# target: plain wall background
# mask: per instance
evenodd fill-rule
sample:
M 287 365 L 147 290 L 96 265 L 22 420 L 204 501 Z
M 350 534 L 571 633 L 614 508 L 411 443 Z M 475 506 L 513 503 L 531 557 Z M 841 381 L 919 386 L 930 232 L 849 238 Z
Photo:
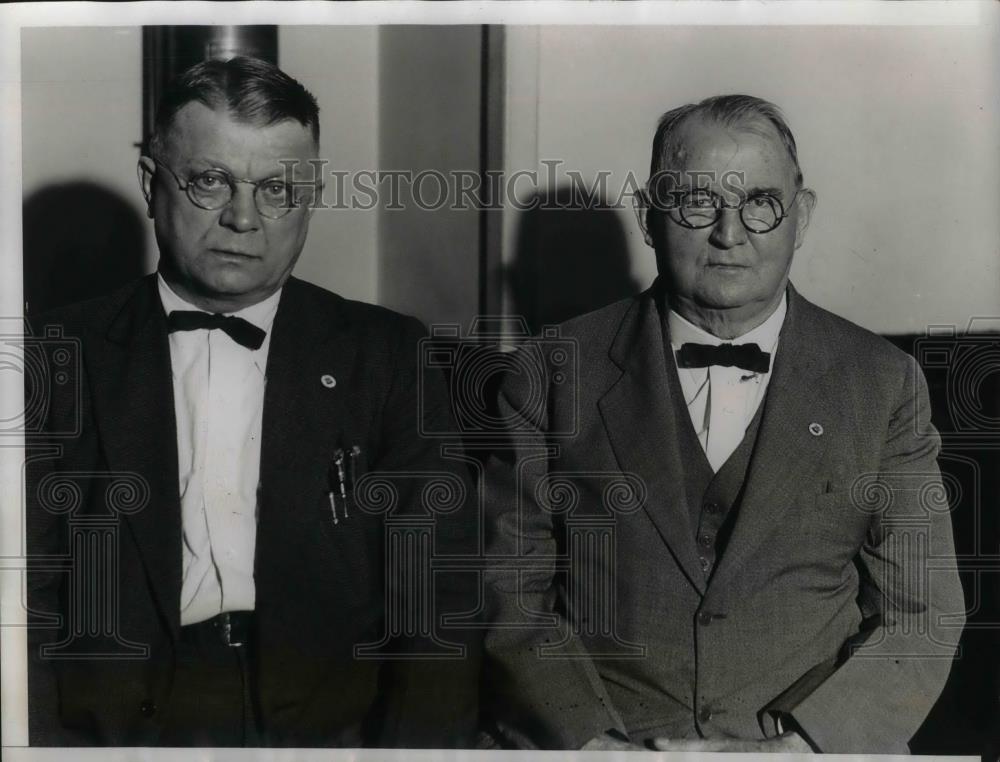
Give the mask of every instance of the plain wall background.
M 321 156 L 330 162 L 329 168 L 351 172 L 373 169 L 377 164 L 379 127 L 378 78 L 379 27 L 296 27 L 278 27 L 278 64 L 312 92 L 320 105 Z M 375 210 L 366 211 L 331 208 L 315 210 L 312 218 L 307 243 L 295 270 L 297 276 L 352 298 L 370 302 L 379 302 L 378 273 L 379 268 L 377 215 Z
M 385 26 L 379 32 L 379 168 L 386 171 L 411 170 L 417 178 L 420 172 L 478 171 L 480 162 L 481 26 L 442 26 Z M 379 209 L 379 303 L 400 311 L 417 314 L 427 322 L 466 323 L 478 309 L 479 247 L 480 213 L 476 208 L 427 210 L 413 204 L 412 192 L 401 186 L 401 210 Z M 429 204 L 436 204 L 440 188 L 435 180 L 424 180 L 416 192 Z
M 537 166 L 540 160 L 560 160 L 592 182 L 601 169 L 614 172 L 609 187 L 617 189 L 630 169 L 643 181 L 648 177 L 651 142 L 658 118 L 665 110 L 715 94 L 741 92 L 771 99 L 783 109 L 795 135 L 806 182 L 820 197 L 805 243 L 793 260 L 792 279 L 806 296 L 872 330 L 884 333 L 923 332 L 929 323 L 966 325 L 970 317 L 1000 314 L 1000 49 L 989 27 L 565 27 L 508 27 L 507 170 Z M 653 251 L 645 245 L 631 210 L 619 210 L 635 278 L 644 287 L 655 275 Z M 520 213 L 514 211 L 505 227 L 505 260 L 513 257 L 511 232 Z
M 22 33 L 22 194 L 25 199 L 51 185 L 81 181 L 95 183 L 123 200 L 144 218 L 145 212 L 136 173 L 142 125 L 141 28 L 25 28 Z M 150 223 L 145 247 L 148 254 L 156 249 Z M 152 271 L 155 261 L 147 259 L 146 268 Z

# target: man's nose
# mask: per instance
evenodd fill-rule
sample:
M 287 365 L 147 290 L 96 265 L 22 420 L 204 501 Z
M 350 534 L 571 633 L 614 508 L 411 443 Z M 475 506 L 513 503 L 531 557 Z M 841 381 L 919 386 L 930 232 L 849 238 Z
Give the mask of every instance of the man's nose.
M 739 210 L 727 208 L 722 210 L 719 218 L 713 226 L 710 241 L 720 249 L 729 249 L 741 245 L 747 241 L 747 231 L 742 222 Z
M 260 228 L 261 224 L 260 216 L 254 200 L 254 189 L 236 186 L 229 204 L 223 208 L 220 223 L 224 226 L 236 232 L 252 232 Z

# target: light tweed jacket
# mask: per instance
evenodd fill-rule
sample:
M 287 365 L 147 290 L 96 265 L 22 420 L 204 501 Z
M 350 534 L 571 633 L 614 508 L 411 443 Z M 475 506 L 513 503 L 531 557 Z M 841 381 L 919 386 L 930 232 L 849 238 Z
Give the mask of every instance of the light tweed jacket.
M 679 421 L 670 395 L 680 393 L 675 367 L 664 355 L 665 339 L 656 288 L 566 323 L 560 337 L 575 342 L 580 372 L 568 382 L 547 359 L 538 381 L 527 373 L 511 374 L 501 393 L 501 414 L 517 422 L 509 446 L 493 453 L 487 471 L 488 552 L 498 558 L 487 588 L 489 712 L 506 743 L 544 748 L 577 748 L 592 737 L 614 728 L 639 744 L 657 736 L 768 738 L 778 733 L 774 717 L 788 715 L 822 752 L 903 752 L 944 686 L 964 620 L 964 602 L 955 566 L 950 516 L 940 486 L 937 433 L 918 431 L 917 420 L 929 420 L 926 384 L 916 363 L 888 342 L 808 302 L 789 285 L 788 310 L 731 539 L 707 583 L 700 568 L 681 470 Z M 632 488 L 642 508 L 620 497 Z M 558 480 L 575 494 L 559 493 Z

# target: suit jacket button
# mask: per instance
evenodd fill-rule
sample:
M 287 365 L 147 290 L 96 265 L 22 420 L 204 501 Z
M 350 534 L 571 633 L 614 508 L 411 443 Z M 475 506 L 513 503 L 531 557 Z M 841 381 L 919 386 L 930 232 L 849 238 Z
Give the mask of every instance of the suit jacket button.
M 140 706 L 140 713 L 145 717 L 150 717 L 154 715 L 157 709 L 156 705 L 151 701 L 146 700 L 142 702 Z
M 697 618 L 699 623 L 704 626 L 708 626 L 712 622 L 713 616 L 710 612 L 706 611 L 700 611 Z
M 710 708 L 705 707 L 698 711 L 698 721 L 701 723 L 707 723 L 712 720 L 713 714 Z

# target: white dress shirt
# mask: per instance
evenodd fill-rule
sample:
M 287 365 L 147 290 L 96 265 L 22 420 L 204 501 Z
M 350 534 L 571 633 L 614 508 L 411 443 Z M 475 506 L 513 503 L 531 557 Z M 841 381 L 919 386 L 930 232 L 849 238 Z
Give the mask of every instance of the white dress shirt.
M 714 471 L 718 472 L 742 440 L 765 395 L 771 374 L 751 372 L 737 367 L 712 366 L 705 368 L 682 368 L 678 366 L 678 373 L 686 405 L 699 440 Z M 721 339 L 703 330 L 671 309 L 668 314 L 668 325 L 674 362 L 677 363 L 677 352 L 684 343 L 719 345 L 724 343 L 741 344 L 756 343 L 762 351 L 770 353 L 771 367 L 773 369 L 779 336 L 787 308 L 787 297 L 783 297 L 777 308 L 763 323 L 742 336 L 727 340 Z
M 263 301 L 232 314 L 242 318 L 268 332 L 260 349 L 254 350 L 241 346 L 221 330 L 176 331 L 169 334 L 176 427 L 182 522 L 182 579 L 180 618 L 182 625 L 194 624 L 226 611 L 253 610 L 255 604 L 254 567 L 261 432 L 266 364 L 271 328 L 280 296 L 280 290 Z M 181 310 L 203 311 L 179 297 L 159 274 L 159 294 L 166 313 Z

